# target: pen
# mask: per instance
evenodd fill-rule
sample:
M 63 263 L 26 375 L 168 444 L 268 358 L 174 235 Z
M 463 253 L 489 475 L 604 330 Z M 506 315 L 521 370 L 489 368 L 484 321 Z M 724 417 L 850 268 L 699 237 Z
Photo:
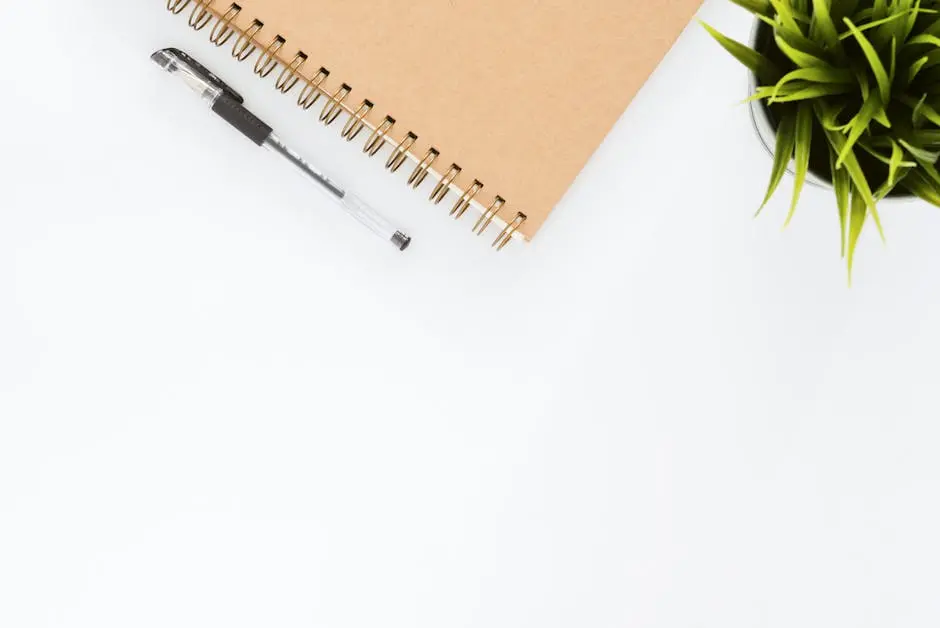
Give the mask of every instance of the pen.
M 166 71 L 181 78 L 206 102 L 214 112 L 259 146 L 266 147 L 290 162 L 323 190 L 349 214 L 380 237 L 390 242 L 403 252 L 411 244 L 411 238 L 395 228 L 389 221 L 354 194 L 341 187 L 291 149 L 274 133 L 273 129 L 244 107 L 244 99 L 224 82 L 189 55 L 175 48 L 167 48 L 154 53 L 151 59 Z

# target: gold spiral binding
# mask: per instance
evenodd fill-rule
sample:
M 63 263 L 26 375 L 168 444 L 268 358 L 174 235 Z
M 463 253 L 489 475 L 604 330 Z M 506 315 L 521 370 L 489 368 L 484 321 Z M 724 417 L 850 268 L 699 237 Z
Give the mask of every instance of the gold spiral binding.
M 452 164 L 446 175 L 442 177 L 433 190 L 429 198 L 435 205 L 439 205 L 447 195 L 450 189 L 450 185 L 456 180 L 462 169 L 456 164 Z
M 455 220 L 459 220 L 470 206 L 475 198 L 483 188 L 485 186 L 478 180 L 474 180 L 470 187 L 467 188 L 463 194 L 450 211 L 450 215 L 454 217 Z
M 320 86 L 323 81 L 329 76 L 329 71 L 321 67 L 316 76 L 312 79 L 306 79 L 305 85 L 298 98 L 298 106 L 302 107 L 304 110 L 308 110 L 314 104 L 318 101 L 321 95 Z
M 275 88 L 281 92 L 286 94 L 292 90 L 299 80 L 299 73 L 308 58 L 306 54 L 302 52 L 298 52 L 295 56 L 294 60 L 289 65 L 284 67 L 275 83 Z
M 417 189 L 427 177 L 429 170 L 440 154 L 438 150 L 432 147 L 427 152 L 424 158 L 421 160 L 408 179 L 408 184 Z
M 521 212 L 518 212 L 512 222 L 507 224 L 493 243 L 493 247 L 500 251 L 504 249 L 512 240 L 513 236 L 524 223 L 527 219 L 527 216 Z
M 350 142 L 356 138 L 365 126 L 365 119 L 374 106 L 369 100 L 364 100 L 354 115 L 352 115 L 344 126 L 341 134 L 343 138 Z
M 203 29 L 214 17 L 208 7 L 212 4 L 213 0 L 196 0 L 196 3 L 190 16 L 189 20 L 189 24 L 194 30 L 199 31 Z
M 318 118 L 328 126 L 343 114 L 350 116 L 342 130 L 342 137 L 351 142 L 367 128 L 372 132 L 363 146 L 363 152 L 373 158 L 392 139 L 391 133 L 397 121 L 389 115 L 377 126 L 368 119 L 375 106 L 366 98 L 355 110 L 345 103 L 353 88 L 344 83 L 332 94 L 323 87 L 331 72 L 322 66 L 312 78 L 304 74 L 302 70 L 309 57 L 300 51 L 291 60 L 280 54 L 287 40 L 279 34 L 264 49 L 254 68 L 255 74 L 267 78 L 278 66 L 282 68 L 274 87 L 287 94 L 301 81 L 305 84 L 296 102 L 307 111 L 324 95 L 329 98 Z M 224 12 L 212 8 L 213 0 L 166 0 L 167 10 L 177 15 L 193 4 L 188 23 L 196 30 L 201 30 L 216 19 L 208 39 L 219 48 L 229 42 L 234 35 L 239 34 L 232 48 L 232 56 L 242 63 L 259 48 L 257 37 L 264 27 L 264 22 L 255 18 L 247 28 L 238 26 L 237 21 L 244 9 L 233 1 Z M 525 213 L 518 211 L 510 222 L 499 216 L 508 203 L 503 197 L 496 195 L 491 205 L 485 211 L 476 199 L 485 186 L 481 181 L 476 179 L 464 189 L 449 214 L 459 220 L 471 206 L 483 212 L 473 226 L 473 232 L 481 236 L 495 220 L 505 225 L 493 243 L 494 248 L 501 250 L 511 242 L 528 219 Z M 409 130 L 400 140 L 385 163 L 386 170 L 395 173 L 410 159 L 418 163 L 406 181 L 414 188 L 418 188 L 433 170 L 433 166 L 440 156 L 440 150 L 430 147 L 419 162 L 413 151 L 419 137 Z M 429 198 L 433 202 L 440 205 L 452 188 L 461 193 L 456 181 L 462 170 L 457 164 L 452 164 L 446 174 L 440 177 Z
M 332 124 L 344 110 L 343 105 L 352 88 L 344 82 L 339 89 L 333 94 L 325 105 L 318 119 L 328 126 Z
M 210 36 L 210 41 L 218 47 L 222 46 L 228 42 L 235 32 L 235 30 L 232 25 L 233 21 L 238 17 L 242 9 L 238 4 L 232 3 L 227 12 L 219 18 L 212 30 Z
M 476 222 L 473 228 L 473 232 L 477 234 L 478 236 L 483 234 L 498 214 L 502 207 L 506 205 L 506 200 L 499 196 L 496 196 L 494 201 L 490 207 L 480 217 Z
M 182 12 L 189 4 L 191 0 L 167 0 L 167 8 L 170 12 L 174 14 L 178 14 Z
M 386 167 L 390 172 L 394 173 L 398 171 L 402 165 L 406 162 L 411 149 L 419 137 L 412 132 L 408 132 L 392 153 L 386 163 Z
M 241 32 L 233 47 L 232 56 L 240 62 L 247 60 L 256 49 L 254 41 L 255 36 L 263 29 L 264 23 L 256 19 L 252 23 L 248 29 Z
M 287 41 L 281 35 L 277 35 L 267 47 L 255 63 L 254 72 L 262 78 L 266 78 L 278 65 L 277 53 L 284 45 Z
M 363 146 L 363 152 L 370 157 L 374 157 L 386 144 L 386 137 L 396 123 L 395 119 L 390 116 L 386 116 L 385 120 L 374 130 L 372 134 Z

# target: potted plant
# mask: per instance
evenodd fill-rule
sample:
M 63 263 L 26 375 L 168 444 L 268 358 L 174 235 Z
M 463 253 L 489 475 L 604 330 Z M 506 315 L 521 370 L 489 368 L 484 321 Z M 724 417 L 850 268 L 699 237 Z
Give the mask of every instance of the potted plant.
M 847 261 L 850 282 L 856 246 L 866 220 L 873 222 L 883 239 L 884 233 L 877 203 L 888 196 L 915 196 L 940 207 L 940 174 L 935 166 L 940 155 L 940 0 L 731 0 L 755 15 L 757 23 L 750 47 L 729 38 L 703 23 L 716 41 L 751 71 L 753 78 L 750 99 L 761 124 L 774 131 L 771 179 L 761 209 L 771 198 L 790 165 L 796 181 L 786 224 L 791 220 L 808 177 L 830 184 L 834 190 L 841 231 L 842 253 Z

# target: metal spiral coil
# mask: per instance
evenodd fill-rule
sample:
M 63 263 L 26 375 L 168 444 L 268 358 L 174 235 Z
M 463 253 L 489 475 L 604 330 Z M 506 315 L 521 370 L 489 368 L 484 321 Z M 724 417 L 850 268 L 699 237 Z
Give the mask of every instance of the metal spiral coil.
M 418 164 L 411 174 L 408 179 L 408 184 L 417 189 L 423 182 L 426 178 L 431 167 L 440 155 L 440 153 L 437 149 L 432 147 L 427 152 L 424 158 Z
M 196 0 L 196 4 L 194 7 L 189 19 L 189 24 L 194 30 L 198 31 L 203 29 L 213 19 L 214 15 L 210 12 L 209 7 L 214 0 Z
M 334 122 L 343 111 L 343 104 L 352 89 L 349 85 L 343 83 L 339 89 L 333 94 L 325 105 L 318 119 L 328 126 Z
M 506 205 L 506 200 L 499 196 L 496 196 L 494 201 L 490 207 L 484 212 L 476 222 L 473 228 L 473 232 L 477 234 L 478 236 L 484 233 L 502 208 Z
M 372 101 L 364 98 L 356 109 L 346 103 L 354 88 L 345 83 L 329 92 L 326 84 L 331 72 L 322 66 L 311 78 L 303 70 L 309 55 L 299 50 L 292 59 L 281 54 L 288 40 L 278 33 L 267 45 L 258 39 L 265 26 L 261 20 L 253 18 L 247 27 L 238 24 L 244 12 L 242 6 L 233 2 L 225 11 L 213 8 L 214 0 L 166 0 L 168 12 L 179 14 L 193 5 L 187 23 L 199 32 L 215 20 L 209 36 L 210 42 L 221 48 L 237 35 L 231 52 L 235 59 L 243 63 L 261 47 L 262 51 L 254 66 L 254 73 L 265 79 L 280 65 L 281 70 L 274 83 L 275 89 L 286 94 L 302 82 L 303 86 L 297 100 L 297 105 L 307 111 L 324 95 L 327 99 L 318 119 L 329 127 L 344 113 L 348 116 L 340 135 L 350 143 L 367 130 L 371 133 L 362 148 L 364 154 L 374 158 L 389 142 L 395 145 L 385 163 L 386 169 L 395 174 L 408 160 L 416 163 L 406 182 L 417 190 L 432 172 L 438 179 L 429 197 L 430 202 L 441 204 L 452 189 L 460 195 L 449 214 L 459 220 L 471 206 L 482 212 L 473 226 L 473 232 L 481 236 L 495 220 L 504 226 L 492 246 L 498 250 L 505 248 L 514 238 L 527 220 L 526 214 L 517 211 L 511 221 L 500 217 L 508 202 L 498 194 L 486 210 L 477 199 L 485 185 L 476 179 L 464 188 L 458 181 L 463 169 L 454 162 L 443 176 L 432 168 L 442 153 L 435 147 L 428 148 L 420 160 L 415 152 L 418 135 L 408 130 L 397 143 L 391 134 L 396 125 L 396 119 L 388 115 L 378 124 L 372 123 L 369 118 L 375 107 Z
M 518 212 L 512 222 L 506 225 L 500 234 L 492 244 L 493 247 L 500 251 L 508 245 L 512 240 L 513 236 L 524 223 L 527 219 L 527 216 L 521 212 Z
M 343 138 L 350 142 L 356 138 L 365 126 L 365 120 L 373 108 L 373 103 L 368 100 L 364 100 L 354 115 L 352 115 L 344 126 L 341 134 Z
M 219 18 L 212 30 L 210 36 L 210 41 L 218 47 L 225 45 L 235 33 L 232 23 L 238 16 L 241 12 L 241 7 L 237 4 L 233 3 L 227 12 Z
M 232 56 L 240 62 L 247 60 L 252 55 L 256 48 L 254 41 L 254 37 L 263 29 L 265 23 L 255 19 L 249 28 L 241 32 L 233 47 Z
M 417 141 L 418 136 L 409 131 L 398 145 L 386 162 L 386 168 L 393 173 L 397 172 L 400 168 L 407 160 L 410 150 Z
M 277 53 L 284 45 L 287 40 L 278 34 L 265 49 L 256 62 L 254 68 L 254 73 L 261 77 L 266 78 L 277 67 L 278 63 Z
M 390 116 L 386 116 L 385 120 L 374 130 L 372 134 L 363 146 L 363 152 L 370 157 L 374 157 L 386 144 L 386 137 L 396 123 L 395 119 Z
M 189 4 L 191 0 L 167 0 L 167 8 L 170 12 L 174 14 L 178 14 L 182 12 Z
M 475 198 L 483 188 L 485 186 L 479 180 L 475 180 L 465 191 L 451 210 L 450 214 L 455 220 L 459 220 L 470 206 Z
M 454 182 L 462 170 L 457 164 L 452 164 L 446 175 L 442 177 L 433 190 L 429 198 L 435 205 L 439 205 L 443 201 L 450 189 L 450 187 Z
M 298 52 L 293 60 L 289 65 L 284 67 L 275 83 L 275 88 L 285 94 L 291 91 L 300 79 L 299 73 L 306 62 L 308 58 L 306 54 L 302 52 Z
M 305 110 L 307 110 L 318 101 L 321 95 L 321 90 L 320 86 L 329 75 L 329 71 L 321 67 L 314 78 L 306 80 L 305 85 L 298 99 L 298 105 Z

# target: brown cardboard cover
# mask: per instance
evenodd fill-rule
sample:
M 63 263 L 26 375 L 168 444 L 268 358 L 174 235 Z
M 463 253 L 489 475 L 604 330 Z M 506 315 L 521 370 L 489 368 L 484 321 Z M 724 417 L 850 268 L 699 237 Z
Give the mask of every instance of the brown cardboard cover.
M 544 221 L 694 13 L 702 0 L 237 0 L 242 9 L 236 24 L 245 29 L 256 17 L 266 25 L 256 38 L 263 43 L 279 34 L 288 40 L 278 56 L 289 59 L 300 49 L 310 57 L 302 72 L 311 77 L 321 65 L 330 71 L 327 87 L 338 88 L 343 82 L 353 87 L 348 103 L 358 103 L 367 98 L 376 104 L 369 121 L 380 122 L 387 113 L 398 120 L 391 137 L 397 141 L 410 129 L 420 137 L 415 150 L 421 154 L 431 145 L 442 151 L 434 169 L 446 171 L 452 162 L 463 168 L 457 183 L 466 188 L 477 178 L 486 186 L 478 198 L 487 207 L 497 193 L 509 202 L 502 215 L 511 219 L 520 210 L 529 217 L 520 232 L 530 238 Z M 212 9 L 223 13 L 229 2 L 215 0 Z

